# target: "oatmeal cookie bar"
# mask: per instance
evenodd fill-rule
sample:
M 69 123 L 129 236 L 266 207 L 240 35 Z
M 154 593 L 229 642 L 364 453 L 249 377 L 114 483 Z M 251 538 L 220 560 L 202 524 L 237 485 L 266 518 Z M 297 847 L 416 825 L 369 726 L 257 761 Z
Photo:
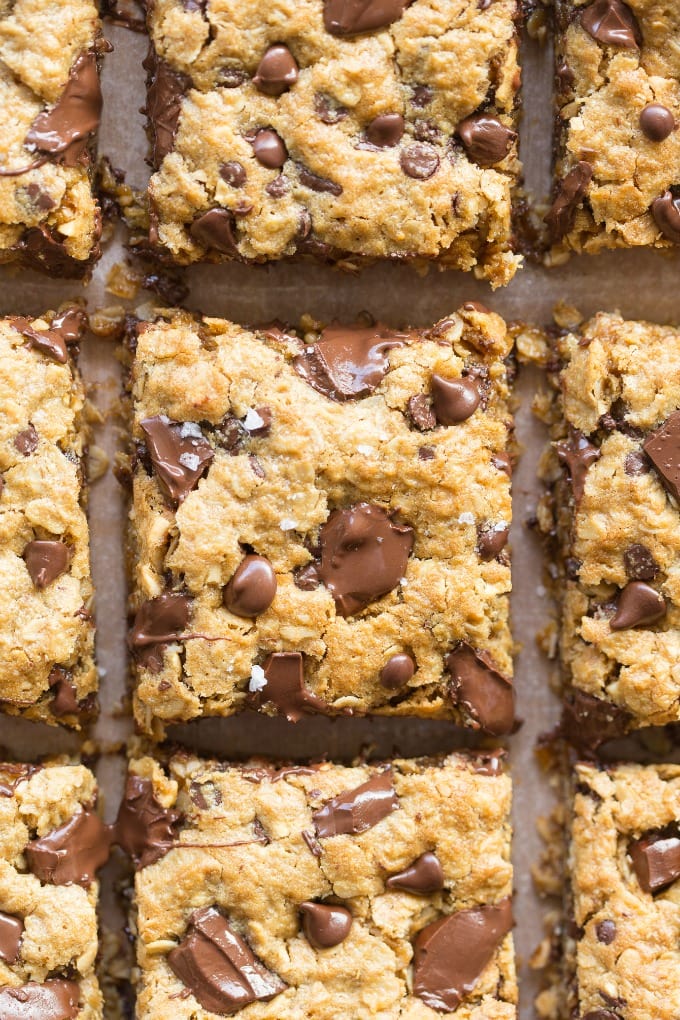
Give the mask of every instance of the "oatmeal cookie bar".
M 0 262 L 17 261 L 52 275 L 76 278 L 87 276 L 99 255 L 100 211 L 92 186 L 94 167 L 94 139 L 99 124 L 102 102 L 99 79 L 100 58 L 108 46 L 101 36 L 97 4 L 91 0 L 13 0 L 0 3 Z
M 680 63 L 675 44 L 680 28 L 680 9 L 677 4 L 660 5 L 653 0 L 556 0 L 556 78 L 557 100 L 556 172 L 555 201 L 547 217 L 552 246 L 551 257 L 554 262 L 570 251 L 594 253 L 604 248 L 646 246 L 669 247 L 680 243 L 680 133 L 677 129 L 680 116 Z
M 37 319 L 19 316 L 0 318 L 0 578 L 0 710 L 48 722 L 62 722 L 76 727 L 93 713 L 97 679 L 93 658 L 92 585 L 90 573 L 88 524 L 85 513 L 86 491 L 82 465 L 88 431 L 83 419 L 84 390 L 69 346 L 78 340 L 86 320 L 81 309 L 69 307 Z
M 138 1020 L 213 1018 L 229 1015 L 276 1020 L 333 1020 L 340 1016 L 361 1020 L 423 1020 L 448 1016 L 468 1020 L 513 1020 L 517 998 L 511 929 L 510 781 L 498 756 L 454 756 L 433 760 L 397 760 L 379 765 L 239 766 L 201 760 L 180 752 L 164 768 L 148 757 L 132 762 L 117 835 L 136 863 L 134 924 L 139 968 Z
M 97 786 L 93 774 L 83 766 L 53 762 L 44 766 L 0 765 L 0 1016 L 5 1020 L 102 1020 L 102 998 L 94 968 L 98 949 L 97 907 L 99 886 L 95 874 L 109 854 L 109 834 L 96 812 Z
M 567 687 L 566 731 L 583 746 L 597 744 L 633 728 L 680 721 L 680 331 L 644 322 L 628 322 L 615 315 L 599 314 L 577 332 L 558 337 L 554 346 L 557 411 L 552 459 L 554 518 L 562 556 L 561 654 Z
M 569 861 L 571 924 L 565 925 L 569 1015 L 589 1020 L 674 1020 L 680 1009 L 680 769 L 677 765 L 654 766 L 622 765 L 607 770 L 583 764 L 574 769 Z
M 521 261 L 511 245 L 511 203 L 519 171 L 516 126 L 516 95 L 519 84 L 517 25 L 520 6 L 517 0 L 495 0 L 494 4 L 432 0 L 275 0 L 266 4 L 258 0 L 154 0 L 147 13 L 151 43 L 147 108 L 154 172 L 150 184 L 151 240 L 174 262 L 239 260 L 264 262 L 294 255 L 311 256 L 350 267 L 372 259 L 408 259 L 473 271 L 497 285 L 509 282 Z
M 173 310 L 138 325 L 131 376 L 133 434 L 130 563 L 133 582 L 131 645 L 136 678 L 135 715 L 142 730 L 160 737 L 166 724 L 205 715 L 230 715 L 248 706 L 296 720 L 305 714 L 392 714 L 448 718 L 499 736 L 513 730 L 512 646 L 508 626 L 510 489 L 508 357 L 513 343 L 502 319 L 473 301 L 430 329 L 399 331 L 379 323 L 322 327 L 308 319 L 297 331 L 274 326 L 257 330 Z

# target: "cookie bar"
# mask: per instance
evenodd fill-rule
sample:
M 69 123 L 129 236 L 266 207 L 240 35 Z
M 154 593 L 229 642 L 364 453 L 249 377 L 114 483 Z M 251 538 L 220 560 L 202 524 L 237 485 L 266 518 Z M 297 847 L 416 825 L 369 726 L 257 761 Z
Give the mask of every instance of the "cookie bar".
M 97 680 L 93 659 L 92 585 L 90 573 L 88 526 L 85 513 L 86 485 L 83 476 L 83 459 L 88 431 L 83 419 L 84 389 L 68 346 L 77 341 L 86 322 L 81 309 L 71 307 L 38 319 L 16 316 L 0 320 L 0 578 L 0 710 L 48 722 L 62 722 L 76 727 L 93 713 Z
M 566 954 L 569 1015 L 589 1020 L 674 1020 L 680 1005 L 680 766 L 656 766 L 623 765 L 605 770 L 581 764 L 575 768 L 569 861 L 573 923 L 566 926 Z
M 164 768 L 149 757 L 133 761 L 117 826 L 119 840 L 137 865 L 135 884 L 139 1020 L 159 1020 L 232 1015 L 283 1020 L 352 1018 L 358 1020 L 447 1016 L 472 1020 L 504 1020 L 516 1017 L 517 996 L 511 929 L 510 782 L 497 755 L 463 756 L 346 767 L 327 763 L 308 766 L 229 765 L 177 753 Z
M 6 1020 L 102 1020 L 102 998 L 95 971 L 98 943 L 97 909 L 98 891 L 96 872 L 109 855 L 109 835 L 94 808 L 97 796 L 96 780 L 84 766 L 53 763 L 44 766 L 0 765 L 0 1015 Z
M 594 253 L 606 248 L 643 246 L 668 247 L 680 243 L 680 131 L 680 65 L 673 45 L 680 31 L 680 10 L 676 4 L 659 5 L 653 0 L 556 0 L 556 93 L 557 97 L 556 180 L 554 203 L 547 217 L 552 246 L 551 259 L 556 262 L 569 251 Z
M 131 646 L 136 677 L 135 712 L 140 729 L 161 737 L 164 725 L 204 715 L 230 715 L 248 706 L 296 720 L 306 714 L 391 714 L 448 718 L 499 736 L 513 730 L 512 646 L 508 626 L 510 489 L 508 356 L 513 343 L 501 318 L 473 302 L 430 329 L 399 331 L 379 323 L 324 327 L 307 318 L 296 332 L 278 325 L 256 330 L 172 310 L 138 326 L 132 370 L 133 434 L 130 568 L 133 580 Z
M 472 271 L 496 285 L 507 283 L 521 262 L 511 243 L 511 203 L 519 171 L 516 126 L 516 95 L 519 84 L 517 25 L 521 5 L 515 0 L 449 2 L 410 0 L 278 0 L 273 4 L 256 0 L 157 0 L 147 8 L 151 45 L 147 107 L 154 173 L 150 182 L 151 241 L 175 263 L 233 260 L 265 262 L 291 256 L 312 256 L 350 268 L 372 259 L 408 259 Z
M 99 124 L 102 102 L 99 79 L 100 58 L 108 45 L 101 36 L 97 4 L 92 0 L 17 0 L 0 3 L 0 262 L 16 261 L 56 276 L 79 278 L 88 275 L 100 252 L 101 214 L 92 186 L 94 170 L 94 139 Z
M 626 322 L 618 316 L 601 314 L 584 325 L 580 331 L 559 337 L 555 343 L 558 422 L 554 430 L 554 486 L 555 518 L 563 565 L 561 654 L 567 682 L 567 730 L 582 746 L 595 745 L 633 728 L 680 721 L 680 331 L 643 322 Z

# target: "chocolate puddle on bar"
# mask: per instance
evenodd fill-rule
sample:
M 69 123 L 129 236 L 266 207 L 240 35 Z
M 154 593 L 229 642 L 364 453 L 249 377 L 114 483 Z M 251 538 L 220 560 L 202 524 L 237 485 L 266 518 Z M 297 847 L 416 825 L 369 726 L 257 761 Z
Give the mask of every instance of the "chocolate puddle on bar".
M 247 323 L 280 319 L 296 322 L 304 311 L 324 320 L 354 321 L 364 309 L 393 326 L 432 324 L 469 299 L 479 300 L 508 319 L 550 323 L 554 305 L 562 299 L 589 315 L 600 309 L 619 310 L 628 317 L 680 322 L 680 297 L 677 290 L 678 259 L 637 251 L 575 259 L 551 273 L 529 264 L 506 290 L 495 291 L 463 274 L 430 272 L 424 279 L 402 266 L 375 266 L 354 277 L 313 265 L 268 267 L 198 266 L 185 273 L 190 287 L 188 307 Z M 521 368 L 518 384 L 517 434 L 525 450 L 514 476 L 514 524 L 511 536 L 514 581 L 513 612 L 515 634 L 521 645 L 515 668 L 519 715 L 525 726 L 509 740 L 515 788 L 515 938 L 520 959 L 522 1020 L 533 1018 L 532 996 L 537 985 L 525 962 L 542 937 L 544 906 L 533 893 L 529 867 L 542 850 L 534 822 L 551 808 L 551 793 L 533 758 L 536 738 L 555 724 L 559 707 L 549 688 L 551 668 L 534 644 L 535 633 L 549 621 L 540 547 L 523 523 L 535 510 L 539 490 L 534 476 L 546 434 L 530 413 L 531 401 L 544 384 L 538 370 Z M 226 757 L 268 748 L 280 757 L 313 756 L 323 751 L 344 759 L 371 745 L 377 755 L 430 753 L 452 747 L 457 739 L 448 724 L 402 719 L 305 719 L 291 728 L 281 720 L 244 716 L 231 720 L 212 719 L 173 730 L 173 735 Z M 126 684 L 125 578 L 122 551 L 123 508 L 120 490 L 110 472 L 91 489 L 90 512 L 97 607 L 102 716 L 94 732 L 105 750 L 130 735 L 130 723 L 117 712 Z M 117 47 L 104 64 L 105 103 L 99 149 L 127 171 L 128 183 L 139 188 L 148 178 L 143 118 L 135 112 L 144 104 L 142 60 L 147 52 L 144 37 L 107 24 L 104 31 Z M 0 268 L 0 310 L 7 314 L 37 314 L 84 294 L 90 310 L 122 303 L 104 287 L 111 266 L 126 259 L 120 233 L 113 244 L 104 244 L 104 256 L 88 288 L 47 279 L 33 273 Z M 552 76 L 549 53 L 531 42 L 524 46 L 524 115 L 521 141 L 527 182 L 539 195 L 548 196 L 552 114 L 549 99 Z M 78 752 L 79 736 L 5 717 L 0 719 L 0 741 L 7 754 L 26 760 L 40 753 Z M 112 341 L 87 338 L 79 361 L 97 406 L 106 411 L 117 406 L 121 372 Z M 107 821 L 114 818 L 122 784 L 121 761 L 106 753 L 97 764 Z M 118 856 L 103 873 L 103 914 L 106 925 L 116 921 L 114 884 L 119 876 Z M 116 449 L 118 421 L 111 416 L 95 440 L 113 457 Z M 149 294 L 141 291 L 136 302 L 148 301 Z

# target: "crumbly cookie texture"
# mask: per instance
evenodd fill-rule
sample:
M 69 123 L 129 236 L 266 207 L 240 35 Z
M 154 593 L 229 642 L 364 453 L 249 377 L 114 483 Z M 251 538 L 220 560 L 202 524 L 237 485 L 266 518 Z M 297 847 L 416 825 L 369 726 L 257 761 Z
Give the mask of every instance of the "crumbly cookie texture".
M 678 484 L 680 477 L 680 333 L 677 329 L 600 314 L 583 326 L 579 332 L 560 336 L 554 343 L 557 423 L 553 431 L 552 476 L 555 520 L 563 564 L 561 654 L 566 673 L 569 731 L 584 744 L 600 742 L 632 728 L 676 722 L 680 719 L 680 532 Z
M 136 671 L 135 714 L 141 729 L 160 737 L 166 724 L 205 715 L 229 715 L 247 706 L 297 719 L 304 714 L 391 714 L 449 718 L 500 736 L 513 728 L 512 644 L 508 626 L 509 557 L 506 547 L 511 516 L 507 358 L 513 344 L 501 318 L 473 302 L 430 329 L 397 331 L 379 324 L 348 327 L 305 322 L 297 332 L 277 327 L 251 329 L 172 310 L 138 326 L 131 380 L 133 423 L 131 553 L 133 627 L 130 636 Z
M 97 784 L 91 772 L 83 766 L 52 762 L 44 766 L 0 765 L 0 1015 L 6 1020 L 43 1016 L 63 1020 L 102 1020 L 102 997 L 94 970 L 98 944 L 97 917 L 98 883 L 94 875 L 109 853 L 106 830 L 93 808 L 97 797 Z
M 660 4 L 655 0 L 556 0 L 556 54 L 557 114 L 555 202 L 547 218 L 552 244 L 550 259 L 557 262 L 569 252 L 595 253 L 605 248 L 642 246 L 667 247 L 680 243 L 680 201 L 677 197 L 680 174 L 680 59 L 673 44 L 680 30 L 680 11 L 675 4 Z
M 0 3 L 0 262 L 17 261 L 55 276 L 86 277 L 99 256 L 100 210 L 92 188 L 94 139 L 99 122 L 102 98 L 99 83 L 99 57 L 107 46 L 101 37 L 97 4 L 92 0 L 66 0 L 57 4 L 47 0 L 18 0 Z
M 583 764 L 575 767 L 569 867 L 574 924 L 565 925 L 572 1014 L 589 1020 L 674 1020 L 680 1007 L 680 828 L 680 767 L 673 765 L 650 766 L 624 765 L 606 770 Z
M 362 4 L 316 0 L 214 0 L 188 4 L 180 0 L 155 0 L 147 13 L 152 44 L 147 109 L 155 170 L 149 188 L 153 240 L 177 263 L 234 259 L 263 262 L 296 255 L 311 255 L 352 268 L 364 260 L 404 258 L 472 271 L 496 285 L 508 283 L 521 262 L 511 241 L 511 203 L 520 168 L 517 152 L 516 97 L 520 76 L 517 60 L 517 0 L 500 0 L 482 7 L 472 0 L 457 4 L 420 0 Z
M 133 849 L 137 864 L 135 922 L 139 971 L 137 1014 L 141 1020 L 239 1015 L 248 1018 L 332 1020 L 337 1017 L 424 1020 L 444 1016 L 472 1020 L 508 1020 L 515 1017 L 517 996 L 511 929 L 510 782 L 498 758 L 455 755 L 440 760 L 408 761 L 350 767 L 329 764 L 275 768 L 260 764 L 231 766 L 179 753 L 163 768 L 149 757 L 131 762 L 121 843 Z
M 83 419 L 84 387 L 67 346 L 79 337 L 85 318 L 81 310 L 69 308 L 37 319 L 18 317 L 0 319 L 0 578 L 0 706 L 3 711 L 53 723 L 60 722 L 74 726 L 93 713 L 97 679 L 93 658 L 92 585 L 90 572 L 88 527 L 85 511 L 86 487 L 83 477 L 83 457 L 88 431 Z

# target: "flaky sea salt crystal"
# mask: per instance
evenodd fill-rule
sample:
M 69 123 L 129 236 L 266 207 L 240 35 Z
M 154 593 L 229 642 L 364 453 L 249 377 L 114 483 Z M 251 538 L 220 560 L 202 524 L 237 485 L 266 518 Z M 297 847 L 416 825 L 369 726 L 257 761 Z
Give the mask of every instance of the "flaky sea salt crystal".
M 191 471 L 197 470 L 200 464 L 200 458 L 195 454 L 184 452 L 179 457 L 179 463 L 184 467 Z
M 248 410 L 242 423 L 245 429 L 250 432 L 261 428 L 264 424 L 264 419 L 258 414 L 256 410 L 252 408 Z
M 464 524 L 471 525 L 475 523 L 475 519 L 474 515 L 470 512 L 465 512 L 459 515 L 458 522 L 460 524 Z
M 253 665 L 249 682 L 249 690 L 251 693 L 255 693 L 263 689 L 267 685 L 267 680 L 263 668 L 258 665 Z

